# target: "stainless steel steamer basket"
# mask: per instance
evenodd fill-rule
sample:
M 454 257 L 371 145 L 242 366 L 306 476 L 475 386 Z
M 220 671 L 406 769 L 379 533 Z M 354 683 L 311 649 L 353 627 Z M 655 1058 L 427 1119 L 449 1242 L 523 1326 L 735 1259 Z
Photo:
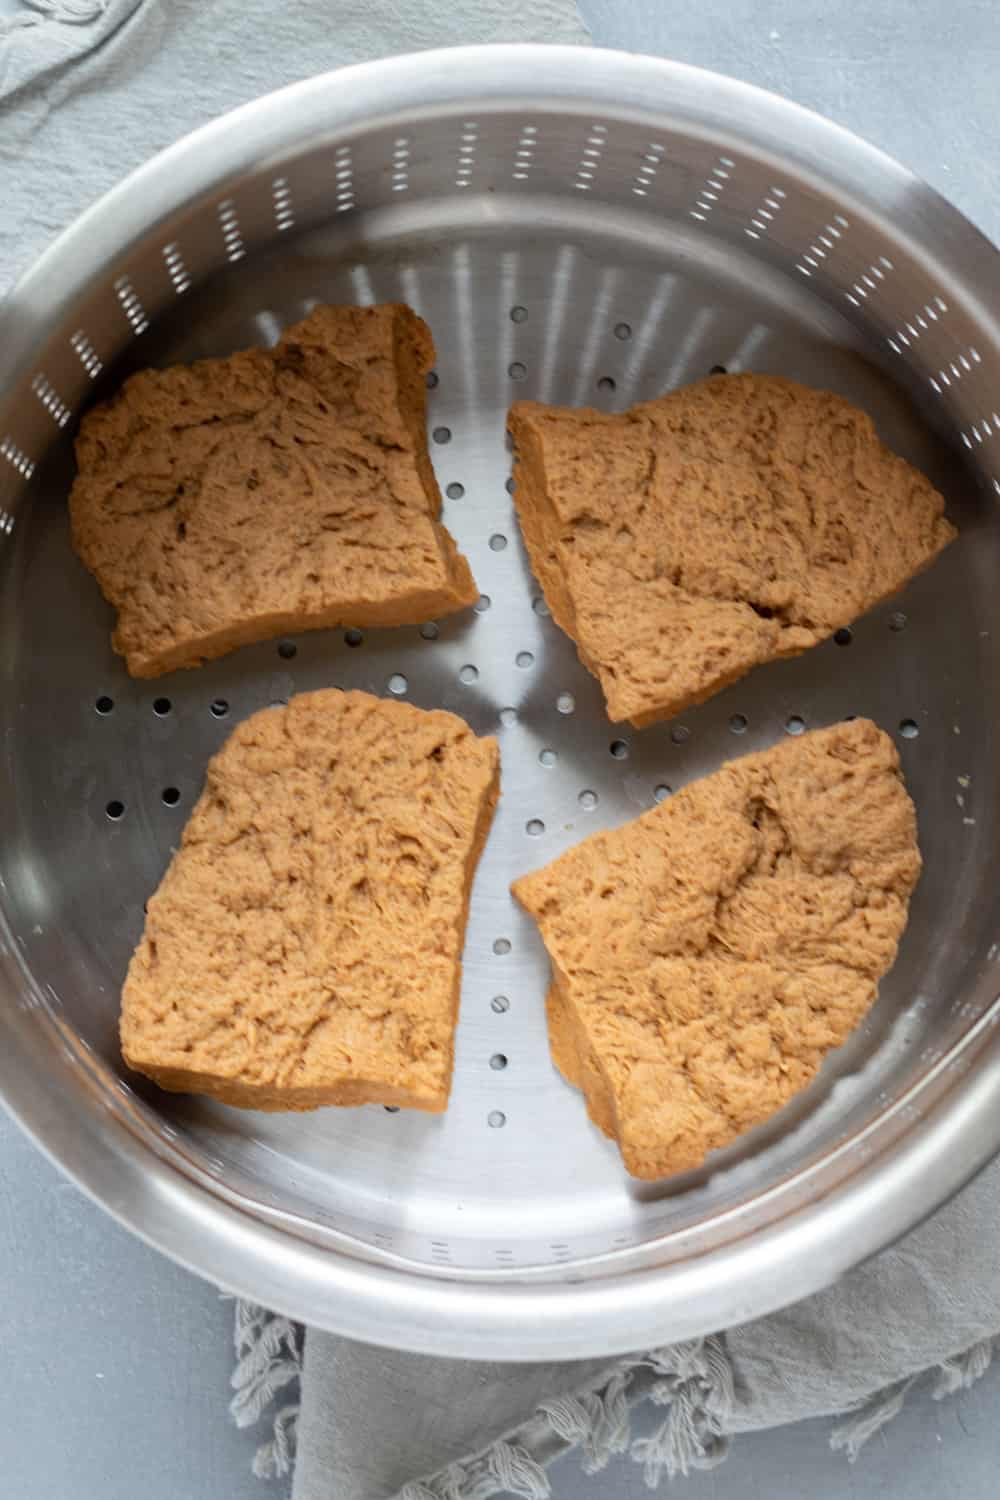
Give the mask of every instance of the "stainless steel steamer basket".
M 634 56 L 534 47 L 444 51 L 361 67 L 295 86 L 227 117 L 167 151 L 83 216 L 24 279 L 0 313 L 0 529 L 3 789 L 0 1079 L 5 1100 L 36 1140 L 112 1213 L 184 1264 L 263 1303 L 362 1339 L 456 1355 L 554 1358 L 623 1351 L 748 1319 L 820 1287 L 942 1203 L 1000 1144 L 995 776 L 1000 432 L 997 252 L 950 206 L 877 151 L 791 104 L 723 78 Z M 236 719 L 294 691 L 335 682 L 450 707 L 502 740 L 504 792 L 471 907 L 454 1098 L 443 1119 L 371 1108 L 283 1118 L 167 1096 L 122 1070 L 116 1039 L 117 992 L 142 916 L 214 751 Z M 537 935 L 509 899 L 508 882 L 598 827 L 616 824 L 732 755 L 851 713 L 869 714 L 898 737 L 927 863 L 900 958 L 871 1017 L 799 1102 L 700 1173 L 652 1187 L 632 1183 L 549 1063 L 542 1012 L 547 966 Z M 69 550 L 65 502 L 76 413 L 133 368 L 269 341 L 315 301 L 407 300 L 431 323 L 439 353 L 428 424 L 448 519 L 484 590 L 477 611 L 418 630 L 308 635 L 151 683 L 131 682 L 108 646 L 109 614 Z M 884 436 L 945 488 L 962 540 L 903 596 L 805 657 L 760 671 L 676 723 L 637 733 L 607 723 L 596 687 L 538 601 L 513 516 L 503 414 L 515 395 L 619 409 L 719 366 L 774 371 L 837 389 L 872 411 Z

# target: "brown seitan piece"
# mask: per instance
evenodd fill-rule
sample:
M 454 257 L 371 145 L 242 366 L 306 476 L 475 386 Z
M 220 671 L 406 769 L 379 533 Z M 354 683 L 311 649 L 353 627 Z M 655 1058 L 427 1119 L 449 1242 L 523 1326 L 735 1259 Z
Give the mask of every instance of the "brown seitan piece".
M 585 1091 L 591 1118 L 619 1142 L 627 1169 L 639 1177 L 654 1178 L 700 1165 L 705 1156 L 772 1114 L 812 1080 L 827 1053 L 841 1044 L 872 1003 L 880 980 L 893 963 L 920 868 L 915 815 L 891 740 L 868 720 L 855 720 L 785 741 L 775 748 L 730 763 L 618 830 L 594 835 L 513 887 L 517 899 L 538 922 L 554 970 L 548 1008 L 553 1057 L 562 1072 Z
M 511 408 L 509 423 L 515 444 L 515 501 L 531 561 L 555 621 L 576 641 L 582 661 L 600 680 L 611 719 L 643 726 L 707 698 L 760 663 L 801 653 L 895 592 L 930 563 L 956 534 L 943 515 L 943 500 L 926 478 L 880 442 L 870 418 L 838 396 L 776 377 L 746 374 L 712 378 L 615 415 L 521 402 Z
M 438 519 L 441 502 L 425 440 L 426 375 L 435 357 L 427 325 L 404 305 L 370 307 L 320 307 L 284 334 L 277 346 L 132 376 L 114 398 L 85 416 L 76 445 L 78 472 L 69 500 L 74 547 L 119 615 L 112 640 L 134 677 L 151 677 L 217 657 L 239 646 L 289 632 L 343 625 L 376 627 L 415 623 L 463 609 L 478 595 L 469 567 Z
M 477 738 L 459 717 L 334 689 L 295 696 L 287 705 L 258 712 L 236 729 L 209 765 L 206 785 L 160 887 L 150 900 L 143 937 L 130 964 L 122 995 L 121 1038 L 126 1062 L 168 1089 L 211 1094 L 230 1104 L 273 1110 L 375 1102 L 441 1112 L 448 1102 L 470 886 L 498 795 L 499 759 L 495 740 Z

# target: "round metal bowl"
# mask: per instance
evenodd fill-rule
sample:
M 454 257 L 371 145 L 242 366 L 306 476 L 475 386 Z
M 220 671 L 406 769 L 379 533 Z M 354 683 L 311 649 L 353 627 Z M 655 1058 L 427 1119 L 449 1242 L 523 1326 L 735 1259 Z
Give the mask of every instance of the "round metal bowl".
M 10 1109 L 57 1162 L 122 1221 L 204 1276 L 274 1308 L 362 1339 L 454 1355 L 549 1359 L 629 1350 L 746 1320 L 820 1287 L 931 1212 L 1000 1146 L 994 746 L 997 737 L 998 389 L 997 253 L 954 209 L 879 152 L 791 104 L 728 80 L 645 58 L 568 49 L 498 48 L 433 53 L 354 69 L 286 89 L 197 132 L 138 172 L 63 235 L 0 309 L 0 567 L 3 832 L 0 836 L 0 1087 Z M 442 1119 L 370 1108 L 273 1117 L 165 1095 L 122 1070 L 116 1035 L 118 991 L 144 908 L 200 786 L 206 760 L 236 718 L 295 690 L 333 683 L 387 692 L 390 682 L 420 704 L 448 706 L 502 739 L 504 795 L 471 905 L 454 1098 Z M 927 864 L 901 954 L 870 1017 L 796 1104 L 698 1173 L 654 1186 L 634 1184 L 549 1061 L 542 1010 L 547 968 L 536 932 L 510 901 L 508 882 L 599 826 L 615 824 L 734 754 L 854 712 L 897 734 Z M 317 300 L 364 302 L 405 299 L 430 322 L 439 351 L 428 416 L 448 520 L 484 591 L 477 611 L 424 630 L 302 636 L 293 659 L 267 644 L 153 684 L 130 681 L 108 645 L 109 613 L 70 551 L 65 506 L 75 414 L 133 369 L 269 341 Z M 774 371 L 839 390 L 872 412 L 884 436 L 944 489 L 962 537 L 927 576 L 856 624 L 850 639 L 756 673 L 674 724 L 626 734 L 607 723 L 596 686 L 538 601 L 513 516 L 503 418 L 514 396 L 622 408 L 717 367 Z

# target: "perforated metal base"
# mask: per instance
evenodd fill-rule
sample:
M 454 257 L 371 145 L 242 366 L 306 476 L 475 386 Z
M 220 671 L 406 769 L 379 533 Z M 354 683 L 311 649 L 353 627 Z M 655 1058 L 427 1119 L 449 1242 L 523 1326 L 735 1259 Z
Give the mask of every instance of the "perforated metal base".
M 316 301 L 409 300 L 435 330 L 439 361 L 428 404 L 431 447 L 451 526 L 483 591 L 477 611 L 418 630 L 304 635 L 154 683 L 131 683 L 108 647 L 109 613 L 69 550 L 61 470 L 24 536 L 18 795 L 30 859 L 20 894 L 32 966 L 50 963 L 56 943 L 101 986 L 58 985 L 68 1016 L 112 1068 L 117 1068 L 117 993 L 143 911 L 201 786 L 205 762 L 236 719 L 300 690 L 336 683 L 451 709 L 502 741 L 503 797 L 472 902 L 453 1101 L 443 1120 L 371 1109 L 282 1117 L 235 1111 L 132 1084 L 224 1184 L 269 1208 L 300 1215 L 313 1236 L 332 1229 L 435 1267 L 507 1273 L 571 1262 L 650 1238 L 739 1199 L 751 1160 L 755 1188 L 839 1133 L 936 1029 L 919 979 L 940 960 L 941 932 L 960 926 L 959 892 L 974 858 L 989 784 L 974 683 L 979 643 L 967 569 L 982 562 L 971 490 L 839 323 L 803 294 L 796 302 L 736 256 L 710 277 L 693 275 L 676 240 L 663 236 L 652 255 L 621 241 L 554 224 L 527 249 L 519 233 L 474 234 L 451 223 L 448 246 L 408 233 L 402 211 L 361 263 L 316 239 L 252 265 L 186 304 L 184 326 L 148 335 L 129 360 L 175 361 L 269 339 Z M 582 1099 L 555 1075 L 548 1056 L 543 1010 L 548 964 L 535 931 L 508 895 L 509 882 L 599 827 L 614 826 L 733 756 L 850 713 L 866 713 L 900 736 L 905 769 L 918 804 L 927 869 L 903 956 L 870 1023 L 787 1118 L 725 1158 L 740 1165 L 705 1182 L 642 1190 L 624 1177 L 616 1151 L 587 1122 Z M 505 408 L 516 395 L 618 409 L 721 367 L 776 371 L 837 389 L 874 413 L 886 437 L 947 487 L 966 536 L 931 576 L 854 628 L 849 645 L 827 644 L 804 659 L 765 670 L 677 722 L 640 733 L 608 723 L 597 686 L 546 612 L 524 558 L 508 483 Z M 483 204 L 467 205 L 467 223 L 481 217 Z
M 296 93 L 297 107 L 265 103 L 212 139 L 231 172 L 207 185 L 204 148 L 152 170 L 156 215 L 135 188 L 69 238 L 55 260 L 70 288 L 42 319 L 37 298 L 58 282 L 49 263 L 10 305 L 0 357 L 0 502 L 4 507 L 1 723 L 6 824 L 0 856 L 8 1062 L 0 1065 L 5 1096 L 62 1161 L 135 1226 L 195 1267 L 256 1297 L 357 1336 L 451 1353 L 554 1356 L 623 1349 L 749 1317 L 818 1285 L 922 1214 L 995 1147 L 997 949 L 994 945 L 997 523 L 993 502 L 991 372 L 1000 367 L 996 331 L 950 265 L 916 246 L 916 226 L 936 214 L 978 248 L 974 233 L 892 165 L 791 107 L 713 79 L 702 115 L 699 76 L 633 59 L 577 60 L 601 106 L 570 104 L 569 65 L 517 51 L 518 78 L 534 77 L 547 109 L 502 100 L 491 57 L 463 56 L 489 108 L 415 109 L 415 78 L 431 77 L 436 97 L 457 95 L 452 57 L 386 65 Z M 448 708 L 501 739 L 504 791 L 471 903 L 453 1102 L 442 1119 L 372 1108 L 284 1118 L 168 1096 L 121 1071 L 116 1030 L 119 988 L 143 913 L 201 785 L 206 761 L 238 718 L 293 692 L 334 683 Z M 900 957 L 871 1016 L 800 1101 L 696 1174 L 658 1185 L 634 1184 L 549 1061 L 543 1006 L 548 967 L 537 933 L 509 897 L 509 883 L 599 827 L 615 826 L 730 757 L 849 714 L 868 714 L 898 738 L 927 862 Z M 393 632 L 302 635 L 151 683 L 131 682 L 109 648 L 110 613 L 70 551 L 64 501 L 72 473 L 67 424 L 83 400 L 107 392 L 131 369 L 272 341 L 316 301 L 363 302 L 405 299 L 431 324 L 439 352 L 428 426 L 448 524 L 471 563 L 483 596 L 469 615 Z M 607 722 L 597 686 L 540 603 L 516 528 L 503 419 L 516 396 L 620 409 L 719 367 L 775 372 L 841 392 L 873 414 L 884 438 L 943 488 L 962 537 L 907 593 L 804 657 L 763 669 L 677 722 L 638 732 Z M 744 113 L 739 142 L 713 112 L 727 96 Z M 673 115 L 651 122 L 668 82 Z M 890 199 L 905 229 L 875 216 Z

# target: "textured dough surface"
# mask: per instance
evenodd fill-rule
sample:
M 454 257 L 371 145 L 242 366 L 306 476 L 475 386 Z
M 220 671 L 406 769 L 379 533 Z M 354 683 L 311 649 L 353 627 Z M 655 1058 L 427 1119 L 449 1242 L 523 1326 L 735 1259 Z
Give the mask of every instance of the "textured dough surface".
M 498 794 L 499 757 L 495 740 L 477 738 L 459 717 L 333 688 L 294 697 L 286 706 L 263 710 L 239 725 L 209 765 L 205 789 L 184 831 L 180 847 L 148 907 L 145 930 L 129 968 L 122 996 L 121 1039 L 126 1062 L 168 1089 L 211 1094 L 231 1104 L 273 1110 L 374 1102 L 443 1111 L 450 1088 L 464 936 L 471 883 Z
M 593 1121 L 618 1141 L 629 1172 L 650 1179 L 699 1165 L 706 1155 L 770 1116 L 813 1079 L 827 1053 L 845 1040 L 875 998 L 879 981 L 893 963 L 921 866 L 914 813 L 891 740 L 868 720 L 855 720 L 787 740 L 773 749 L 735 760 L 618 830 L 594 835 L 513 887 L 515 896 L 538 923 L 554 970 L 548 1008 L 553 1059 L 566 1077 L 584 1090 Z
M 220 656 L 238 646 L 288 632 L 342 625 L 377 627 L 419 622 L 469 607 L 478 596 L 468 565 L 438 519 L 441 500 L 428 455 L 425 434 L 426 375 L 435 357 L 427 326 L 406 306 L 388 304 L 371 308 L 321 307 L 286 332 L 275 347 L 134 375 L 112 400 L 85 415 L 77 442 L 78 473 L 69 499 L 74 547 L 119 615 L 112 641 L 133 676 L 151 677 Z
M 802 653 L 895 592 L 930 563 L 956 534 L 943 515 L 943 499 L 924 476 L 880 442 L 870 418 L 839 397 L 776 377 L 746 374 L 712 378 L 615 415 L 522 402 L 512 406 L 509 423 L 515 444 L 515 501 L 531 562 L 555 620 L 577 643 L 582 662 L 599 678 L 611 719 L 642 726 L 703 700 L 763 662 Z

